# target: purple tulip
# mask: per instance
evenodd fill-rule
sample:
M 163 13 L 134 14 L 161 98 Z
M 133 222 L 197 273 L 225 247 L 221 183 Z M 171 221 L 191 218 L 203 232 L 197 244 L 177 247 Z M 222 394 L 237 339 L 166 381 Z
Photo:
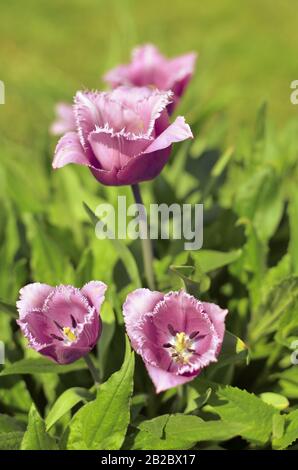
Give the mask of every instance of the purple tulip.
M 170 124 L 166 107 L 171 102 L 172 92 L 163 92 L 145 87 L 120 87 L 110 92 L 78 92 L 75 97 L 74 109 L 77 125 L 77 132 L 67 132 L 57 144 L 52 168 L 60 168 L 67 164 L 72 163 L 88 166 L 97 180 L 106 185 L 130 185 L 155 178 L 161 171 L 170 156 L 172 143 L 182 141 L 193 136 L 183 117 L 177 117 L 174 123 Z
M 76 124 L 74 115 L 73 110 L 73 106 L 67 103 L 59 102 L 55 107 L 56 119 L 52 124 L 50 128 L 50 133 L 53 135 L 62 135 L 67 132 L 76 130 Z
M 169 113 L 172 113 L 180 98 L 183 94 L 193 74 L 197 56 L 195 53 L 190 53 L 176 57 L 172 59 L 168 59 L 160 53 L 158 49 L 152 44 L 148 44 L 143 46 L 135 48 L 132 52 L 131 64 L 121 65 L 111 70 L 104 76 L 104 80 L 114 88 L 120 85 L 147 86 L 153 86 L 161 90 L 170 90 L 174 93 L 173 102 L 168 107 Z
M 20 290 L 20 299 L 17 303 L 19 318 L 18 323 L 31 348 L 48 357 L 60 364 L 66 364 L 71 363 L 90 352 L 95 345 L 101 333 L 102 328 L 99 313 L 107 286 L 103 283 L 98 281 L 90 281 L 81 290 L 69 285 L 62 285 L 55 287 L 39 283 L 28 284 Z
M 155 386 L 157 393 L 190 381 L 198 375 L 203 368 L 216 361 L 221 349 L 225 330 L 225 317 L 228 311 L 222 309 L 217 305 L 200 301 L 182 290 L 178 292 L 172 292 L 165 294 L 144 289 L 138 289 L 128 295 L 123 308 L 126 329 L 132 345 L 136 352 L 141 355 L 150 376 Z

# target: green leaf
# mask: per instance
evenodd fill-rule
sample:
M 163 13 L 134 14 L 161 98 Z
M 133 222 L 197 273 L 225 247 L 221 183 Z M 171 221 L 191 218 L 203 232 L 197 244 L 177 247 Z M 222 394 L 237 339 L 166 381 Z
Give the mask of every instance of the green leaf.
M 0 399 L 1 405 L 9 409 L 17 410 L 19 412 L 25 413 L 27 414 L 31 406 L 32 400 L 25 383 L 23 380 L 15 380 L 15 377 L 0 378 Z
M 228 252 L 223 252 L 212 250 L 199 250 L 195 252 L 192 252 L 192 256 L 201 269 L 204 273 L 208 273 L 228 265 L 234 262 L 239 259 L 243 251 L 239 249 Z
M 290 238 L 289 251 L 294 274 L 298 274 L 298 196 L 296 187 L 296 183 L 293 190 L 292 190 L 288 208 L 290 228 Z
M 298 438 L 298 410 L 296 410 L 291 412 L 287 415 L 285 415 L 285 427 L 283 435 L 279 438 L 277 438 L 273 439 L 273 448 L 276 449 L 284 449 L 286 448 L 295 442 Z
M 54 438 L 47 434 L 44 422 L 35 408 L 34 404 L 32 404 L 29 414 L 28 421 L 28 426 L 26 431 L 23 437 L 21 445 L 21 450 L 58 450 L 57 444 Z
M 115 317 L 113 309 L 110 302 L 106 300 L 101 310 L 101 317 L 103 328 L 104 333 L 101 337 L 100 341 L 98 345 L 98 352 L 99 368 L 101 376 L 103 376 L 105 368 L 106 357 L 109 351 L 109 347 L 113 337 L 115 330 Z
M 138 431 L 134 438 L 129 438 L 126 444 L 134 450 L 182 450 L 192 448 L 197 442 L 206 441 L 225 441 L 239 435 L 242 427 L 235 423 L 228 427 L 223 425 L 221 421 L 212 421 L 204 422 L 200 417 L 180 414 L 174 415 L 164 415 L 147 421 L 143 421 L 138 427 Z
M 186 391 L 187 389 L 187 405 L 184 411 L 186 414 L 191 413 L 196 414 L 194 413 L 204 406 L 207 403 L 212 393 L 212 389 L 210 387 L 206 389 L 207 390 L 200 394 L 197 389 L 193 386 L 192 385 L 188 385 Z
M 173 264 L 169 267 L 170 271 L 179 276 L 182 281 L 184 286 L 188 292 L 195 295 L 207 291 L 210 286 L 210 279 L 206 274 L 230 264 L 239 259 L 242 253 L 242 250 L 236 250 L 224 253 L 219 251 L 209 250 L 197 250 L 199 251 L 188 253 L 184 252 L 175 257 Z
M 125 267 L 130 280 L 134 283 L 135 287 L 141 287 L 142 283 L 140 278 L 137 264 L 132 254 L 127 246 L 120 240 L 111 238 L 110 241 L 114 248 L 116 252 L 117 252 Z M 86 203 L 83 203 L 86 211 L 90 219 L 92 224 L 96 225 L 98 221 L 98 218 L 88 206 Z
M 273 165 L 268 165 L 252 172 L 251 176 L 247 178 L 239 187 L 238 191 L 235 197 L 235 209 L 240 217 L 248 219 L 253 225 L 260 240 L 264 242 L 269 240 L 274 233 L 280 221 L 283 212 L 284 202 L 280 192 L 280 182 Z
M 43 374 L 50 373 L 63 374 L 87 368 L 84 360 L 80 360 L 68 365 L 60 365 L 53 362 L 45 358 L 33 358 L 31 359 L 23 359 L 12 364 L 5 366 L 4 370 L 1 371 L 0 376 L 4 376 L 18 374 L 37 374 L 41 373 Z
M 32 253 L 31 254 L 30 264 L 34 277 L 40 281 L 52 285 L 56 285 L 60 283 L 73 283 L 74 279 L 74 274 L 72 266 L 59 241 L 54 239 L 48 228 L 43 221 L 35 218 L 30 214 L 26 214 L 24 218 Z
M 126 432 L 130 417 L 130 403 L 133 387 L 134 359 L 134 353 L 130 351 L 129 343 L 126 339 L 126 352 L 124 362 L 120 370 L 112 375 L 106 382 L 99 387 L 96 399 L 81 408 L 73 418 L 70 424 L 67 444 L 67 448 L 73 450 L 79 449 L 86 450 L 116 450 L 121 448 Z
M 298 300 L 298 277 L 293 276 L 282 280 L 282 281 L 270 289 L 265 298 L 259 307 L 250 326 L 250 338 L 253 342 L 257 342 L 261 337 L 272 333 L 277 329 L 283 315 L 284 316 L 290 311 L 290 315 L 297 310 Z
M 219 399 L 224 401 L 223 404 L 216 406 L 212 406 L 212 410 L 219 415 L 227 427 L 236 423 L 242 425 L 241 436 L 251 442 L 256 444 L 265 445 L 269 440 L 272 432 L 273 420 L 273 416 L 278 413 L 276 409 L 273 406 L 269 405 L 253 394 L 235 387 L 227 386 L 219 389 L 216 393 Z
M 260 398 L 266 403 L 270 405 L 271 405 L 278 410 L 283 410 L 289 407 L 289 402 L 287 398 L 280 394 L 275 393 L 271 392 L 265 392 L 260 394 Z
M 14 418 L 10 416 L 4 414 L 0 414 L 0 434 L 5 433 L 17 431 L 22 431 L 24 428 L 23 424 L 19 422 Z
M 279 373 L 272 374 L 270 377 L 271 380 L 274 380 L 278 379 L 279 381 L 278 383 L 281 391 L 287 398 L 292 399 L 298 399 L 298 366 L 292 366 Z
M 180 278 L 182 285 L 181 287 L 185 289 L 189 293 L 193 295 L 198 295 L 200 291 L 201 293 L 207 291 L 210 286 L 210 278 L 200 271 L 195 270 L 194 266 L 189 266 L 185 265 L 183 266 L 179 266 L 171 265 L 169 269 L 172 273 L 176 275 Z
M 76 405 L 82 401 L 85 402 L 89 401 L 93 399 L 93 394 L 87 390 L 83 388 L 78 387 L 74 387 L 66 390 L 65 392 L 60 395 L 52 407 L 47 416 L 45 422 L 47 431 L 62 417 Z
M 75 273 L 76 281 L 76 285 L 82 286 L 87 283 L 91 278 L 92 280 L 92 273 L 94 265 L 94 262 L 92 252 L 89 246 L 88 247 L 83 253 L 81 257 Z
M 19 450 L 20 448 L 24 433 L 20 431 L 14 431 L 16 432 L 0 433 L 0 450 Z

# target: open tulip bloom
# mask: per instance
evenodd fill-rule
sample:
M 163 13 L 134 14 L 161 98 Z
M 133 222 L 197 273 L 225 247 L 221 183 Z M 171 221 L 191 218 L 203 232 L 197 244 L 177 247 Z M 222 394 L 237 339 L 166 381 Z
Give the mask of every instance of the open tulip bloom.
M 76 122 L 76 131 L 66 133 L 60 140 L 57 145 L 53 162 L 53 168 L 60 168 L 71 163 L 87 166 L 98 181 L 107 185 L 130 185 L 155 178 L 161 171 L 169 158 L 172 144 L 193 137 L 190 128 L 183 117 L 177 117 L 174 122 L 170 125 L 167 107 L 172 101 L 173 95 L 172 91 L 161 91 L 147 87 L 131 87 L 121 86 L 110 92 L 95 92 L 79 91 L 75 96 L 73 110 Z
M 161 90 L 171 90 L 173 93 L 173 102 L 168 105 L 168 111 L 171 113 L 174 109 L 193 75 L 197 56 L 194 52 L 178 56 L 172 59 L 168 59 L 160 53 L 158 49 L 152 44 L 148 44 L 135 48 L 132 52 L 132 56 L 130 64 L 118 66 L 110 71 L 104 76 L 104 80 L 113 87 L 121 85 L 146 86 L 153 86 Z
M 200 374 L 201 370 L 212 362 L 216 362 L 221 349 L 225 330 L 225 318 L 227 311 L 212 303 L 201 302 L 183 290 L 166 294 L 146 289 L 138 289 L 128 295 L 123 308 L 126 329 L 132 345 L 136 352 L 141 355 L 150 376 L 155 386 L 157 393 L 188 382 Z
M 52 287 L 46 284 L 37 283 L 29 284 L 20 290 L 20 299 L 17 303 L 19 318 L 17 322 L 28 341 L 30 347 L 46 357 L 50 358 L 60 364 L 66 364 L 71 363 L 86 355 L 92 350 L 101 334 L 101 322 L 99 314 L 100 308 L 104 300 L 105 291 L 107 287 L 104 283 L 97 281 L 91 281 L 80 290 L 69 285 L 61 285 L 57 287 Z

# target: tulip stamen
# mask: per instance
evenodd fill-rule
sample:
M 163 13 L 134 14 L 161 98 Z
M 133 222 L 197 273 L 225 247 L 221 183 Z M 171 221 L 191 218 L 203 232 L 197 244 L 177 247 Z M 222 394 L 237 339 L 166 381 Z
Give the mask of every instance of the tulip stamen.
M 63 329 L 63 333 L 65 337 L 66 341 L 71 343 L 77 340 L 77 337 L 73 331 L 70 327 L 64 327 Z
M 192 355 L 196 353 L 195 349 L 192 348 L 193 342 L 191 338 L 184 332 L 175 332 L 172 326 L 168 324 L 168 329 L 174 333 L 172 341 L 163 345 L 163 347 L 170 350 L 169 352 L 172 359 L 178 364 L 188 364 Z
M 60 337 L 54 334 L 50 334 L 50 336 L 54 339 L 58 340 L 59 341 L 63 341 L 63 338 Z

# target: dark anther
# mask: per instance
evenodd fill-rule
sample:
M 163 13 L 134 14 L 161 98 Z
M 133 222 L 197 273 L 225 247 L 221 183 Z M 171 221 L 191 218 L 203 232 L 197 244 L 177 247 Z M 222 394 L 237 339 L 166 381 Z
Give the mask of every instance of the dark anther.
M 178 357 L 178 354 L 176 353 L 174 353 L 170 356 L 173 358 Z
M 175 336 L 177 332 L 176 332 L 171 324 L 168 324 L 168 329 L 171 335 L 174 336 Z
M 165 343 L 164 345 L 163 343 L 163 348 L 171 348 L 172 346 L 172 344 L 170 343 Z
M 204 334 L 204 335 L 197 336 L 196 340 L 200 340 L 206 338 L 204 337 L 208 336 L 208 334 Z
M 50 334 L 51 337 L 59 341 L 63 341 L 63 338 L 60 337 L 54 334 Z
M 191 333 L 189 337 L 190 339 L 194 339 L 199 333 L 199 331 L 195 331 Z
M 196 351 L 194 349 L 190 348 L 188 348 L 187 351 L 192 353 L 196 353 Z
M 72 326 L 74 328 L 76 328 L 77 324 L 77 323 L 74 317 L 72 316 L 74 315 L 69 315 L 71 316 Z
M 58 329 L 63 330 L 63 329 L 55 319 L 54 322 Z

